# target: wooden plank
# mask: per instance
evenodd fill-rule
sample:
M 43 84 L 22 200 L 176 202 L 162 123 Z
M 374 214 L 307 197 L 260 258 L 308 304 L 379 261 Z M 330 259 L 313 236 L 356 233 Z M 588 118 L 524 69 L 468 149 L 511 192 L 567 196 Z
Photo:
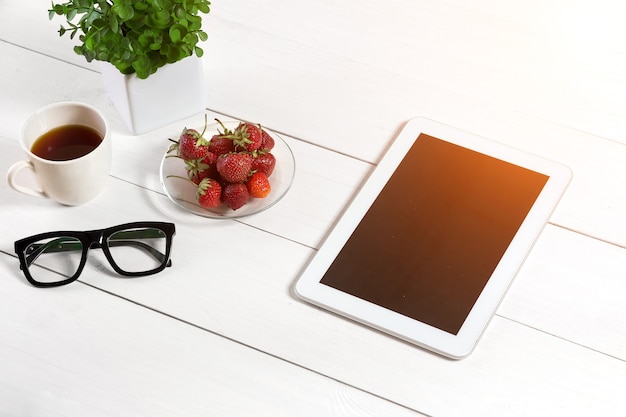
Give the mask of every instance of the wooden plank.
M 515 280 L 509 293 L 499 309 L 498 314 L 540 330 L 626 361 L 626 306 L 623 301 L 623 296 L 626 292 L 626 282 L 623 277 L 626 266 L 626 251 L 622 248 L 599 241 L 556 227 L 548 226 L 542 235 Z

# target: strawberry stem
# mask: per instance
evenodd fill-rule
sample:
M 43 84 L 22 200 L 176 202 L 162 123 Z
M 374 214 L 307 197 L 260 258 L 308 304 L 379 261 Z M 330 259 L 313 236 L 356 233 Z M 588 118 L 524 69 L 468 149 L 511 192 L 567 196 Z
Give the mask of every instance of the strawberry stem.
M 229 129 L 225 127 L 221 120 L 220 120 L 216 118 L 214 120 L 220 125 L 223 131 L 224 132 L 219 132 L 219 130 L 218 131 L 220 134 L 222 136 L 227 135 L 231 135 L 232 133 Z
M 169 175 L 165 178 L 175 178 L 182 179 L 189 182 L 193 183 L 194 182 L 189 179 L 181 176 L 175 175 Z
M 204 127 L 202 133 L 201 132 L 200 136 L 203 137 L 205 132 L 206 132 L 208 120 L 207 117 L 206 113 L 204 116 L 205 124 L 204 122 Z

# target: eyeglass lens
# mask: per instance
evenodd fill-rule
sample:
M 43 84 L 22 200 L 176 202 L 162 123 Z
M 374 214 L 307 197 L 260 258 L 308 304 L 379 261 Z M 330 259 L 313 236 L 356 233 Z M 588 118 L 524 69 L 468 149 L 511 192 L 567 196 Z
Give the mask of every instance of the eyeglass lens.
M 44 239 L 32 243 L 25 248 L 25 256 L 29 271 L 34 280 L 43 283 L 51 283 L 63 281 L 74 276 L 77 272 L 82 258 L 83 246 L 82 242 L 78 239 L 74 237 L 64 237 L 63 236 Z
M 167 261 L 166 255 L 167 237 L 166 232 L 157 228 L 144 227 L 126 229 L 112 233 L 103 244 L 107 246 L 112 261 L 121 271 L 132 274 L 147 273 L 163 266 Z M 25 250 L 25 260 L 32 279 L 41 283 L 57 283 L 73 277 L 79 270 L 84 251 L 84 244 L 77 237 L 60 236 L 42 239 L 27 246 Z
M 168 260 L 165 258 L 166 248 L 166 235 L 164 231 L 154 228 L 134 228 L 113 233 L 107 240 L 108 248 L 114 263 L 122 270 L 129 273 L 135 273 L 151 271 L 158 268 Z

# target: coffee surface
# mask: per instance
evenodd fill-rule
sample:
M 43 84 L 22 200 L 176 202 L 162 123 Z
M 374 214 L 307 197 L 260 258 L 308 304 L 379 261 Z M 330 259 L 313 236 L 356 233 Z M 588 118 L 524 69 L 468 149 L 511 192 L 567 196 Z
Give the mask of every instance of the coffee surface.
M 79 158 L 93 151 L 102 141 L 101 135 L 95 130 L 87 126 L 81 125 L 65 125 L 50 130 L 36 139 L 31 148 L 32 153 L 44 159 L 55 161 L 64 161 Z

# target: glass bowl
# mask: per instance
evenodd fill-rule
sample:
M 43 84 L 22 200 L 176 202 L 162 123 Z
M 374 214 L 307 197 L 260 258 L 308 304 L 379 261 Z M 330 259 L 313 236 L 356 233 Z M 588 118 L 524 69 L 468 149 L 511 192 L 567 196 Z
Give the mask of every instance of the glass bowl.
M 163 157 L 160 167 L 160 180 L 164 191 L 170 200 L 180 207 L 189 212 L 203 217 L 219 219 L 230 218 L 238 218 L 255 214 L 265 210 L 277 203 L 287 192 L 292 184 L 295 172 L 295 161 L 292 151 L 284 140 L 276 133 L 264 127 L 263 129 L 274 139 L 275 145 L 271 152 L 276 157 L 276 165 L 270 177 L 271 192 L 266 198 L 251 198 L 249 202 L 235 211 L 223 204 L 216 208 L 204 208 L 196 202 L 196 193 L 197 187 L 189 181 L 171 177 L 175 176 L 187 178 L 187 173 L 185 169 L 185 163 L 181 158 L 171 156 L 176 155 L 176 151 L 169 151 L 170 144 Z M 203 136 L 209 140 L 221 127 L 218 123 L 208 125 Z M 236 128 L 239 122 L 223 122 L 224 126 L 231 130 Z M 195 129 L 202 133 L 203 127 Z

